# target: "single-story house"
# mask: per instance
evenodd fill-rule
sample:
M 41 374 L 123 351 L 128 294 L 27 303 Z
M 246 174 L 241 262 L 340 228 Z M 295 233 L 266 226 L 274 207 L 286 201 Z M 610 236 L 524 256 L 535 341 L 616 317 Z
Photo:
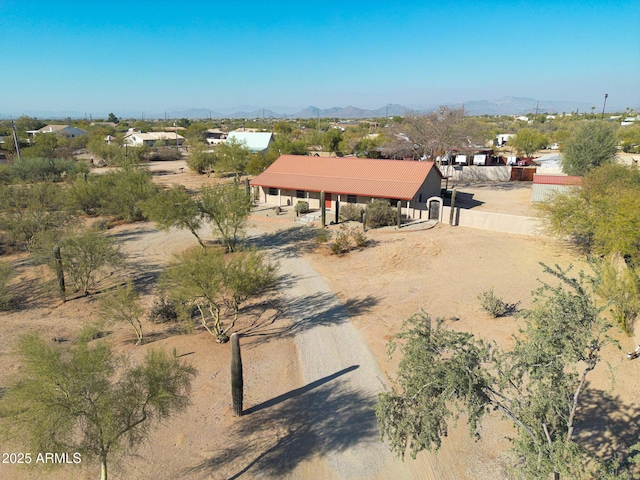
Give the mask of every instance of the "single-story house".
M 184 137 L 174 132 L 149 132 L 145 133 L 139 132 L 128 132 L 123 139 L 126 144 L 133 146 L 139 146 L 144 145 L 153 146 L 158 141 L 166 141 L 168 144 L 181 146 L 184 140 Z
M 494 145 L 498 147 L 502 147 L 506 145 L 511 138 L 515 137 L 515 134 L 510 134 L 504 133 L 502 134 L 498 134 L 494 142 Z
M 63 136 L 69 138 L 73 138 L 77 136 L 82 136 L 87 135 L 86 131 L 78 128 L 67 125 L 48 125 L 38 130 L 26 132 L 36 134 L 43 133 L 52 133 L 56 135 Z
M 320 192 L 325 191 L 325 207 L 332 209 L 338 199 L 342 204 L 349 203 L 364 206 L 373 199 L 387 199 L 394 207 L 399 199 L 408 215 L 414 218 L 422 216 L 421 210 L 428 210 L 427 201 L 433 197 L 440 197 L 442 174 L 434 162 L 394 160 L 385 160 L 351 157 L 324 157 L 293 155 L 281 155 L 273 164 L 249 183 L 258 190 L 259 201 L 280 206 L 293 205 L 299 201 L 307 201 L 312 209 L 320 209 Z
M 206 142 L 210 145 L 215 145 L 222 142 L 226 140 L 228 134 L 219 129 L 207 129 L 204 133 L 205 138 Z
M 231 131 L 227 137 L 227 141 L 235 140 L 238 143 L 244 144 L 254 153 L 265 153 L 272 140 L 272 132 L 261 132 L 239 131 Z

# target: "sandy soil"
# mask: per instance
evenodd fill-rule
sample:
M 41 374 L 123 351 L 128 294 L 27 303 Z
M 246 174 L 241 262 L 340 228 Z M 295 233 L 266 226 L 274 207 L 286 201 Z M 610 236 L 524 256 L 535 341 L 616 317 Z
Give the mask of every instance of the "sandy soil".
M 470 331 L 508 347 L 522 320 L 509 317 L 494 320 L 481 310 L 476 294 L 491 287 L 507 301 L 530 306 L 530 294 L 544 274 L 537 262 L 583 265 L 565 246 L 553 241 L 442 225 L 396 231 L 392 229 L 369 232 L 371 247 L 338 258 L 316 248 L 314 232 L 295 225 L 291 211 L 279 216 L 263 206 L 253 214 L 249 233 L 257 244 L 267 248 L 284 247 L 311 276 L 317 271 L 328 289 L 317 302 L 308 297 L 306 310 L 284 308 L 293 302 L 285 291 L 267 303 L 258 302 L 246 310 L 238 329 L 242 334 L 246 408 L 249 414 L 237 419 L 231 416 L 229 368 L 230 346 L 216 344 L 208 333 L 198 329 L 191 335 L 177 335 L 170 326 L 143 322 L 148 341 L 141 347 L 132 346 L 134 335 L 125 325 L 111 325 L 109 336 L 116 350 L 140 359 L 148 348 L 160 347 L 176 353 L 199 369 L 190 406 L 184 413 L 154 430 L 148 441 L 133 453 L 111 463 L 111 479 L 347 478 L 392 478 L 384 466 L 377 469 L 375 475 L 354 471 L 358 454 L 351 454 L 351 468 L 340 470 L 353 445 L 345 444 L 354 434 L 336 427 L 334 417 L 316 402 L 325 402 L 337 411 L 341 398 L 324 394 L 326 385 L 313 382 L 339 372 L 344 380 L 352 374 L 333 364 L 313 377 L 301 362 L 305 342 L 300 340 L 300 319 L 316 315 L 320 300 L 333 315 L 326 326 L 350 324 L 376 359 L 382 375 L 392 375 L 398 360 L 386 356 L 386 341 L 400 330 L 403 320 L 422 309 L 434 316 L 443 316 L 453 328 Z M 38 282 L 49 274 L 28 264 L 23 254 L 10 257 L 18 275 L 14 286 L 21 303 L 19 310 L 0 314 L 0 386 L 4 386 L 20 367 L 10 350 L 18 335 L 34 329 L 59 342 L 71 341 L 85 323 L 96 320 L 96 303 L 99 293 L 62 304 Z M 593 452 L 624 448 L 638 438 L 640 384 L 627 380 L 637 377 L 640 363 L 627 361 L 624 354 L 640 341 L 617 334 L 623 349 L 608 348 L 604 353 L 616 377 L 613 383 L 605 365 L 593 372 L 589 405 L 583 412 L 578 434 Z M 421 454 L 416 461 L 407 460 L 398 478 L 455 479 L 507 478 L 507 436 L 513 432 L 511 425 L 493 417 L 484 424 L 481 441 L 471 440 L 463 423 L 451 431 L 439 454 Z M 111 231 L 129 255 L 131 268 L 103 281 L 101 288 L 133 276 L 147 306 L 154 300 L 157 275 L 174 254 L 197 244 L 187 232 L 159 232 L 149 223 L 118 226 Z M 38 467 L 26 469 L 0 464 L 0 478 L 25 479 L 49 478 L 56 479 L 97 478 L 97 465 L 84 463 L 81 467 L 65 466 L 50 472 Z M 203 183 L 201 178 L 164 161 L 154 181 L 183 183 L 194 189 Z M 476 185 L 474 194 L 487 200 L 483 205 L 514 196 L 516 208 L 525 208 L 525 193 Z M 333 309 L 331 290 L 343 304 Z M 2 445 L 3 451 L 19 451 L 16 446 Z M 614 442 L 602 442 L 602 437 L 617 438 Z M 323 430 L 310 430 L 311 424 L 321 426 Z M 211 240 L 210 231 L 202 230 L 206 239 Z

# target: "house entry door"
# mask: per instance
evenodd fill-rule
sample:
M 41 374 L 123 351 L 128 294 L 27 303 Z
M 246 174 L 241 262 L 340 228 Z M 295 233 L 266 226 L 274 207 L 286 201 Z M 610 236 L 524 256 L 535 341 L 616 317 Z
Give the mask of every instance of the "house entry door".
M 331 208 L 332 204 L 332 193 L 329 193 L 325 192 L 325 207 L 329 209 Z

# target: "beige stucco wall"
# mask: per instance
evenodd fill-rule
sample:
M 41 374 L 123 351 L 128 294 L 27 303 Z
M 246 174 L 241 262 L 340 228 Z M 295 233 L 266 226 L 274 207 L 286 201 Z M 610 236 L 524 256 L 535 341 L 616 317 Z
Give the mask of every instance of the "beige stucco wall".
M 454 169 L 454 165 L 444 165 L 440 167 L 443 175 L 450 177 L 454 180 L 459 181 L 473 182 L 486 181 L 509 181 L 511 173 L 511 166 L 505 166 L 501 165 L 493 166 L 464 166 L 460 169 Z
M 542 224 L 538 218 L 493 212 L 456 208 L 454 214 L 454 225 L 513 234 L 536 236 L 543 236 Z M 449 223 L 451 207 L 446 205 L 443 210 L 443 223 Z

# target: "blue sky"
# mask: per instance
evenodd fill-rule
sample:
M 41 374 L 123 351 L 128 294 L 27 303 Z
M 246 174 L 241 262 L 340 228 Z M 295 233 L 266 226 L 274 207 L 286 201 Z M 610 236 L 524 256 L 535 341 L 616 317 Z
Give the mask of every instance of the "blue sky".
M 508 95 L 547 100 L 585 101 L 601 106 L 604 93 L 609 93 L 609 105 L 640 107 L 640 6 L 638 0 L 608 1 L 468 2 L 396 1 L 196 1 L 0 0 L 0 31 L 2 36 L 0 62 L 0 113 L 15 115 L 30 111 L 115 112 L 123 111 L 158 112 L 189 108 L 222 110 L 249 104 L 264 107 L 349 106 L 375 109 L 391 102 L 411 106 L 497 98 Z

